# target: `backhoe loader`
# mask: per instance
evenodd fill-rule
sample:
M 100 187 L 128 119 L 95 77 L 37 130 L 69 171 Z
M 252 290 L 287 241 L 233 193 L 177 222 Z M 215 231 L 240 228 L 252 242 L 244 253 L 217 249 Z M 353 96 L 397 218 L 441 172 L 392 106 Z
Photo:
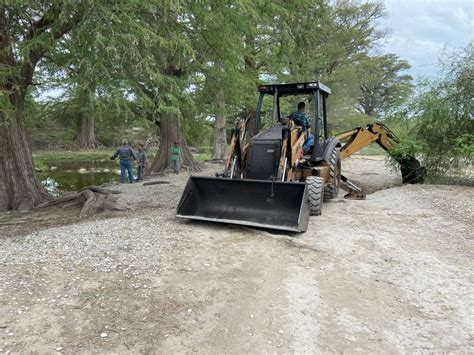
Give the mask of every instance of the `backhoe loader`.
M 306 231 L 310 215 L 321 215 L 323 201 L 336 198 L 341 188 L 347 192 L 346 198 L 364 199 L 365 195 L 361 189 L 341 174 L 341 161 L 374 142 L 389 152 L 399 141 L 396 136 L 384 124 L 374 123 L 330 137 L 327 116 L 327 100 L 332 91 L 321 82 L 307 82 L 303 83 L 264 85 L 258 86 L 259 96 L 254 121 L 240 119 L 233 131 L 224 171 L 214 177 L 190 176 L 177 208 L 177 216 L 190 219 L 245 225 L 257 227 L 297 232 Z M 304 153 L 303 146 L 309 137 L 309 129 L 305 129 L 288 118 L 281 115 L 281 100 L 298 95 L 304 95 L 313 106 L 312 133 L 314 137 L 314 145 L 309 152 Z M 414 156 L 400 161 L 403 183 L 422 183 L 424 170 Z M 267 128 L 263 127 L 262 117 L 266 112 L 262 109 L 264 100 L 271 97 L 271 118 Z M 251 126 L 255 134 L 248 133 Z

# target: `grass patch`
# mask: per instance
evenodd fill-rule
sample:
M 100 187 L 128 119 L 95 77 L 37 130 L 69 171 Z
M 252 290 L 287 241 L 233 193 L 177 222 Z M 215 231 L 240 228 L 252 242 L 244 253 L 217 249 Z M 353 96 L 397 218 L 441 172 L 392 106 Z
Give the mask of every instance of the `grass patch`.
M 193 154 L 193 156 L 197 161 L 202 162 L 210 159 L 211 157 L 211 153 L 195 153 L 197 154 Z
M 62 160 L 87 161 L 105 159 L 109 159 L 112 154 L 114 153 L 115 149 L 105 149 L 103 150 L 92 150 L 70 151 L 37 151 L 33 153 L 33 157 L 36 163 L 37 162 L 55 161 Z
M 49 168 L 45 161 L 44 160 L 36 159 L 34 157 L 35 168 L 39 170 L 44 171 L 48 170 Z

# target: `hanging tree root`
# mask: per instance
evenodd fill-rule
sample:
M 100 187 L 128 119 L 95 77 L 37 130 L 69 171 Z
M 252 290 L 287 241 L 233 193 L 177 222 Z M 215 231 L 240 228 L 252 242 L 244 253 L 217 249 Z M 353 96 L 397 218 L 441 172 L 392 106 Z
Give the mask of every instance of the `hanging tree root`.
M 74 205 L 81 204 L 82 208 L 79 217 L 82 218 L 104 211 L 108 210 L 123 211 L 128 209 L 119 206 L 115 197 L 112 195 L 121 193 L 119 191 L 106 189 L 94 186 L 89 186 L 83 188 L 76 192 L 65 195 L 50 201 L 48 201 L 37 206 L 37 208 L 42 208 L 60 205 L 64 208 Z

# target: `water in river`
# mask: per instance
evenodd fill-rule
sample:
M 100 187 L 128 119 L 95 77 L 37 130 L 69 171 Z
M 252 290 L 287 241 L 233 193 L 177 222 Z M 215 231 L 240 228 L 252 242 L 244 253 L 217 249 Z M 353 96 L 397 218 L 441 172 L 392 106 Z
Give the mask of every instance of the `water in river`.
M 50 193 L 56 195 L 62 192 L 77 190 L 85 186 L 100 185 L 107 182 L 118 181 L 120 174 L 118 162 L 102 159 L 104 160 L 88 161 L 60 160 L 54 160 L 46 161 L 47 169 L 38 173 L 38 175 L 42 183 Z

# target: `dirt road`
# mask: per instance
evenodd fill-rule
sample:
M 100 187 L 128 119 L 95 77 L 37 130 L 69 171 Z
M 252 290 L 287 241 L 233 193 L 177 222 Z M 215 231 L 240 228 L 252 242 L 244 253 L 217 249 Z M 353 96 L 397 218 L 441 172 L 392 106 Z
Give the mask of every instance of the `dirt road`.
M 188 176 L 158 178 L 168 184 L 121 186 L 122 198 L 135 210 L 112 218 L 100 218 L 19 234 L 17 225 L 11 224 L 0 230 L 0 353 L 16 352 L 75 352 L 246 353 L 310 353 L 333 352 L 363 353 L 433 351 L 474 352 L 473 226 L 474 188 L 458 186 L 399 186 L 399 176 L 387 171 L 381 157 L 354 157 L 343 164 L 348 176 L 374 191 L 365 201 L 348 201 L 341 197 L 324 205 L 322 217 L 311 217 L 308 233 L 287 235 L 234 226 L 190 222 L 174 218 L 174 209 Z M 203 175 L 221 168 L 209 165 Z

